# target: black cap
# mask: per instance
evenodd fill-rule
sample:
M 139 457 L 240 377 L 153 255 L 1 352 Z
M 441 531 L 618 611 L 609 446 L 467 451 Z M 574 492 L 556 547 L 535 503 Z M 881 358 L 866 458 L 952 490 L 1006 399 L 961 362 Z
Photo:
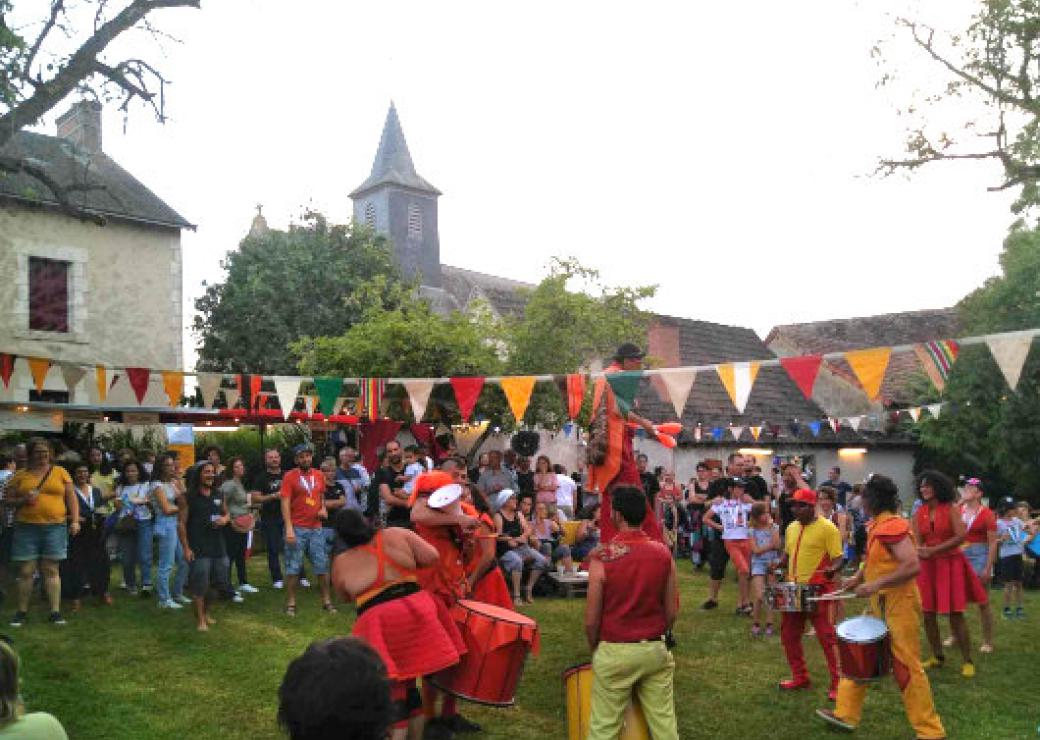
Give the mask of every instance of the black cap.
M 614 359 L 618 360 L 633 359 L 642 359 L 645 355 L 636 344 L 627 341 L 619 346 L 615 354 Z

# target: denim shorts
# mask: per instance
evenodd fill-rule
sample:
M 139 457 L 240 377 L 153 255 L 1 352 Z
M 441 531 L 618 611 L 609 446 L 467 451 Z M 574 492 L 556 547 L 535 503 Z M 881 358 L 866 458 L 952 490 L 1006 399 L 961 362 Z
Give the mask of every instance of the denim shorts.
M 294 527 L 296 542 L 292 544 L 285 543 L 285 574 L 294 576 L 299 575 L 302 569 L 305 554 L 312 565 L 316 576 L 327 575 L 329 562 L 326 530 L 322 527 L 312 528 Z
M 228 558 L 224 557 L 196 557 L 190 562 L 188 578 L 188 590 L 194 598 L 205 598 L 211 586 L 218 590 L 229 582 Z
M 962 551 L 977 576 L 982 577 L 986 575 L 985 570 L 988 558 L 989 547 L 988 543 L 973 543 L 964 547 Z
M 15 523 L 11 552 L 11 560 L 16 562 L 34 561 L 41 559 L 58 561 L 66 559 L 67 555 L 68 533 L 66 524 L 37 524 Z

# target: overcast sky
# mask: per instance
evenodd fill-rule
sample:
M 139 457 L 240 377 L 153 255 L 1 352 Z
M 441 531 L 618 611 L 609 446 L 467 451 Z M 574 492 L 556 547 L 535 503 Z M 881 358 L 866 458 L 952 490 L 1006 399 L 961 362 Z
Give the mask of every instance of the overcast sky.
M 537 282 L 552 255 L 574 255 L 615 283 L 661 285 L 649 308 L 662 313 L 752 327 L 762 335 L 777 324 L 948 306 L 997 271 L 997 256 L 1009 223 L 1009 196 L 986 193 L 1000 173 L 991 165 L 945 166 L 909 178 L 878 179 L 870 175 L 878 156 L 898 154 L 905 121 L 895 113 L 911 90 L 943 81 L 931 64 L 896 47 L 902 87 L 876 89 L 879 72 L 870 47 L 894 28 L 888 10 L 905 9 L 942 26 L 961 29 L 974 3 L 814 0 L 789 3 L 405 2 L 205 1 L 203 11 L 168 10 L 153 18 L 184 41 L 165 48 L 169 122 L 160 127 L 139 109 L 124 128 L 121 113 L 106 112 L 105 150 L 199 228 L 184 236 L 186 325 L 202 280 L 220 279 L 219 260 L 244 236 L 258 202 L 273 227 L 283 227 L 309 205 L 342 222 L 350 217 L 348 193 L 368 176 L 390 99 L 395 100 L 418 172 L 444 192 L 439 204 L 442 263 Z

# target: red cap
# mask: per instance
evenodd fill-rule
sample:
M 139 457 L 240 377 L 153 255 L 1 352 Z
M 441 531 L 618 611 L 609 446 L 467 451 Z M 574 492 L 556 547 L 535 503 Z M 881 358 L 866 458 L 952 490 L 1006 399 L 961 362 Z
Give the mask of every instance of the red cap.
M 794 492 L 792 499 L 793 501 L 812 505 L 817 505 L 817 496 L 816 492 L 810 489 L 799 489 Z

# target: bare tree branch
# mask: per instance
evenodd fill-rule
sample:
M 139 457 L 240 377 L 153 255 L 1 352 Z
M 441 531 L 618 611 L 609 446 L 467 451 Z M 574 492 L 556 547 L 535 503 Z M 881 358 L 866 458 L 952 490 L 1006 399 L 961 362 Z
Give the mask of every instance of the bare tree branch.
M 31 48 L 23 65 L 22 77 L 31 84 L 36 85 L 38 81 L 32 79 L 31 72 L 31 68 L 39 52 L 42 45 L 50 32 L 54 27 L 60 14 L 64 11 L 64 0 L 53 0 L 51 6 L 50 14 L 41 31 L 38 35 Z

